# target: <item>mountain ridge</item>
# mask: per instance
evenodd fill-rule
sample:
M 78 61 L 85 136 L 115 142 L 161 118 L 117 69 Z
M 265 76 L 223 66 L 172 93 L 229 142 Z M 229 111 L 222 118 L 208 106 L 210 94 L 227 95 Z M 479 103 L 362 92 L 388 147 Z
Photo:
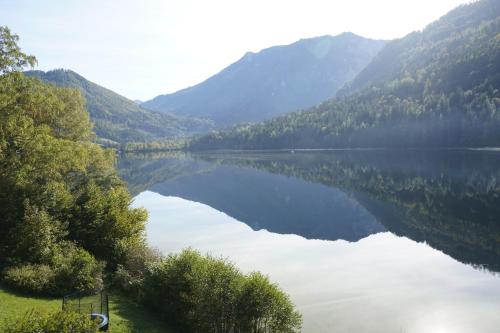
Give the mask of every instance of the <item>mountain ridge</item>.
M 238 60 L 204 81 L 171 94 L 160 95 L 140 105 L 154 110 L 188 116 L 201 116 L 211 118 L 218 124 L 223 126 L 243 122 L 254 122 L 314 105 L 331 96 L 368 63 L 386 42 L 382 40 L 372 40 L 350 33 L 343 33 L 336 36 L 324 36 L 302 39 L 292 44 L 272 46 L 256 53 L 248 52 Z
M 500 146 L 500 83 L 500 3 L 496 0 L 480 0 L 457 8 L 430 25 L 421 32 L 413 32 L 403 38 L 388 43 L 357 77 L 335 97 L 306 110 L 283 115 L 255 125 L 240 125 L 225 131 L 218 131 L 192 140 L 189 149 L 260 149 L 311 148 L 466 147 Z
M 396 39 L 384 47 L 362 71 L 351 81 L 346 84 L 339 92 L 339 96 L 345 96 L 358 91 L 370 85 L 377 84 L 388 80 L 395 79 L 402 71 L 406 70 L 408 66 L 413 68 L 424 61 L 421 59 L 405 59 L 408 54 L 401 50 L 411 47 L 411 43 L 423 43 L 427 41 L 431 43 L 439 43 L 444 35 L 452 33 L 459 34 L 464 30 L 472 26 L 478 25 L 482 22 L 494 19 L 498 14 L 498 10 L 499 4 L 494 1 L 476 1 L 469 4 L 464 4 L 460 5 L 438 19 L 428 24 L 425 28 L 420 31 L 414 31 L 402 38 Z M 433 55 L 424 53 L 425 59 Z M 386 58 L 391 58 L 388 62 Z
M 81 75 L 69 69 L 57 69 L 48 71 L 33 70 L 24 72 L 28 76 L 37 78 L 56 85 L 79 89 L 82 93 L 86 100 L 86 105 L 94 125 L 94 130 L 100 139 L 104 141 L 122 142 L 131 141 L 145 141 L 184 136 L 211 128 L 211 122 L 199 119 L 190 119 L 165 113 L 160 113 L 145 109 L 135 102 L 108 89 L 88 80 Z

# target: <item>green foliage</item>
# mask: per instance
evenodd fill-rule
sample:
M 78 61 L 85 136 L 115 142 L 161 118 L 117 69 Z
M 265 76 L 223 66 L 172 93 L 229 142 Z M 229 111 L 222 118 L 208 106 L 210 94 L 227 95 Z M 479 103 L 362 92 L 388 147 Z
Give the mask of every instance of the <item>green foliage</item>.
M 95 258 L 86 251 L 71 244 L 65 244 L 62 246 L 55 247 L 41 264 L 23 264 L 5 269 L 4 274 L 4 282 L 11 287 L 18 290 L 35 294 L 59 296 L 77 291 L 86 293 L 90 293 L 103 289 L 103 283 L 102 275 L 103 265 L 97 262 Z
M 117 263 L 123 262 L 127 250 L 134 247 L 143 242 L 142 236 L 147 215 L 145 209 L 129 209 L 132 200 L 126 188 L 122 186 L 112 187 L 108 189 L 92 180 L 84 184 L 81 184 L 75 192 L 75 204 L 69 210 L 73 220 L 70 225 L 69 234 L 71 238 L 76 240 L 99 258 L 107 260 L 114 268 Z
M 53 219 L 47 211 L 38 209 L 38 207 L 31 206 L 26 198 L 24 208 L 24 217 L 13 229 L 13 234 L 17 235 L 21 235 L 15 245 L 14 253 L 19 260 L 24 261 L 47 262 L 50 258 L 59 239 L 64 235 L 62 225 Z
M 103 149 L 90 141 L 94 136 L 83 98 L 77 90 L 42 83 L 39 79 L 25 77 L 16 70 L 30 58 L 11 45 L 16 50 L 7 64 L 2 69 L 4 74 L 0 76 L 0 216 L 0 266 L 7 267 L 6 281 L 16 288 L 37 293 L 58 294 L 74 291 L 93 291 L 102 287 L 102 272 L 104 265 L 96 260 L 107 261 L 109 269 L 114 269 L 129 247 L 143 242 L 143 232 L 146 215 L 144 210 L 130 208 L 131 198 L 124 184 L 117 175 L 114 166 L 115 160 L 114 151 Z M 2 45 L 13 42 L 8 34 L 0 34 Z
M 129 249 L 123 264 L 118 265 L 113 277 L 113 284 L 135 299 L 141 299 L 143 295 L 142 285 L 149 266 L 157 263 L 161 260 L 161 256 L 159 252 L 141 244 Z
M 90 293 L 100 291 L 103 287 L 103 281 L 102 272 L 104 267 L 103 263 L 98 262 L 90 253 L 83 249 L 70 244 L 66 244 L 59 248 L 57 252 L 53 255 L 51 264 L 55 273 L 55 288 L 52 295 L 60 295 L 76 292 Z
M 116 174 L 114 167 L 114 154 L 90 143 L 90 123 L 81 103 L 68 104 L 50 93 L 51 89 L 59 92 L 68 88 L 58 88 L 45 85 L 33 79 L 28 79 L 17 73 L 0 77 L 0 101 L 14 101 L 3 105 L 1 116 L 0 147 L 2 193 L 0 193 L 1 211 L 6 218 L 0 222 L 6 232 L 0 236 L 5 251 L 13 253 L 24 242 L 18 242 L 16 230 L 29 226 L 29 221 L 35 219 L 42 221 L 37 227 L 47 226 L 44 231 L 50 230 L 54 241 L 68 235 L 70 240 L 77 241 L 101 259 L 113 261 L 118 260 L 121 251 L 131 243 L 142 241 L 142 231 L 146 216 L 143 210 L 131 210 L 129 206 L 131 199 L 123 183 Z M 56 109 L 61 103 L 66 105 L 51 113 L 46 110 L 55 110 L 51 106 L 51 96 Z M 74 119 L 81 119 L 77 122 L 86 126 L 74 127 Z M 68 113 L 70 117 L 58 116 L 59 112 Z M 41 95 L 35 99 L 31 95 L 32 91 Z M 27 86 L 31 87 L 31 92 L 23 88 Z M 18 221 L 24 221 L 24 225 L 19 225 Z M 47 93 L 48 98 L 41 98 Z M 74 110 L 78 106 L 83 108 Z M 70 94 L 64 94 L 69 98 Z
M 88 315 L 71 312 L 62 311 L 49 314 L 46 314 L 38 312 L 30 312 L 19 318 L 16 318 L 5 323 L 3 327 L 2 333 L 89 333 L 98 332 L 97 323 L 93 322 Z
M 500 146 L 500 89 L 500 7 L 497 1 L 483 0 L 463 6 L 447 15 L 421 32 L 413 33 L 402 39 L 390 42 L 359 76 L 350 87 L 337 97 L 308 110 L 273 119 L 256 125 L 241 125 L 227 131 L 216 132 L 194 139 L 189 145 L 189 149 L 237 149 L 380 147 L 415 147 Z
M 176 326 L 183 331 L 218 332 L 296 332 L 300 329 L 301 317 L 295 310 L 288 296 L 276 286 L 270 283 L 267 278 L 258 273 L 247 275 L 242 274 L 235 266 L 226 260 L 207 256 L 201 256 L 198 252 L 188 249 L 177 255 L 171 255 L 159 262 L 150 265 L 146 271 L 143 279 L 141 301 L 157 313 L 168 322 Z
M 37 63 L 35 57 L 27 55 L 22 52 L 17 44 L 19 37 L 11 32 L 9 28 L 4 26 L 0 26 L 0 75 L 19 70 L 28 65 L 32 67 Z
M 55 288 L 55 277 L 56 273 L 54 272 L 53 268 L 47 265 L 37 264 L 34 265 L 30 264 L 25 264 L 25 265 L 7 268 L 3 273 L 4 277 L 3 278 L 6 284 L 13 288 L 34 294 L 50 294 Z
M 301 323 L 301 317 L 294 309 L 287 295 L 282 292 L 276 285 L 270 283 L 268 278 L 259 273 L 251 273 L 245 280 L 241 289 L 237 306 L 238 317 L 241 321 L 238 328 L 243 332 L 294 332 Z
M 27 71 L 25 75 L 38 78 L 46 82 L 75 89 L 71 91 L 79 91 L 85 98 L 88 111 L 94 125 L 94 129 L 103 144 L 110 145 L 115 145 L 119 142 L 138 141 L 147 141 L 168 138 L 173 138 L 208 130 L 212 128 L 212 123 L 208 120 L 197 118 L 185 118 L 166 113 L 155 112 L 142 108 L 134 102 L 107 89 L 87 80 L 73 71 L 67 70 L 54 70 L 49 72 L 35 71 Z

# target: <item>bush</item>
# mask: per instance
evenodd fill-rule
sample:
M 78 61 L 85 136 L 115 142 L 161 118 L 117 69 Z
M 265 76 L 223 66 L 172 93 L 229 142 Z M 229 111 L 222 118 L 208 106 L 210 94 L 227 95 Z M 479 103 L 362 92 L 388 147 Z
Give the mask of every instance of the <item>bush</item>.
M 216 332 L 251 332 L 255 333 L 268 332 L 297 332 L 301 326 L 301 316 L 295 310 L 288 296 L 275 285 L 271 284 L 268 279 L 259 273 L 243 274 L 231 263 L 223 259 L 200 255 L 197 251 L 189 249 L 177 255 L 171 255 L 150 266 L 144 277 L 142 285 L 142 302 L 153 310 L 172 325 L 176 326 L 181 331 Z
M 289 296 L 282 291 L 275 285 L 270 283 L 268 278 L 259 273 L 251 273 L 246 278 L 243 283 L 237 305 L 237 316 L 239 319 L 239 331 L 244 332 L 294 332 L 295 327 L 300 327 L 301 321 L 301 316 L 295 311 L 293 306 L 289 299 Z M 268 318 L 263 322 L 262 318 Z
M 44 314 L 37 312 L 31 312 L 26 314 L 22 317 L 6 321 L 3 326 L 2 333 L 91 333 L 98 332 L 97 323 L 93 322 L 88 315 L 71 312 L 63 311 L 50 314 Z
M 63 246 L 53 258 L 53 265 L 56 270 L 55 281 L 55 285 L 57 289 L 57 294 L 60 295 L 74 292 L 93 293 L 103 289 L 103 281 L 102 272 L 104 268 L 104 264 L 99 262 L 88 252 L 81 248 L 75 246 L 70 243 Z
M 58 239 L 62 237 L 63 233 L 61 224 L 55 219 L 50 216 L 47 211 L 31 204 L 27 198 L 23 203 L 24 209 L 24 217 L 15 227 L 13 233 L 18 236 L 14 248 L 15 257 L 19 260 L 33 262 L 44 262 L 49 258 Z
M 35 294 L 59 296 L 77 291 L 85 293 L 92 293 L 102 289 L 103 285 L 102 275 L 103 265 L 99 262 L 86 251 L 69 243 L 53 251 L 49 264 L 28 264 L 7 268 L 4 272 L 4 280 L 9 286 L 21 291 Z
M 51 294 L 55 288 L 54 282 L 55 278 L 55 273 L 52 268 L 47 265 L 34 265 L 26 264 L 28 265 L 7 268 L 4 272 L 4 280 L 6 284 L 16 289 L 26 292 L 37 294 Z
M 150 265 L 157 263 L 161 260 L 161 256 L 159 252 L 146 246 L 145 244 L 139 244 L 128 249 L 123 264 L 119 264 L 113 275 L 113 285 L 124 291 L 129 295 L 137 299 L 142 298 L 142 283 Z
M 127 254 L 130 250 L 143 243 L 144 239 L 144 226 L 147 219 L 147 213 L 144 209 L 130 208 L 132 199 L 126 188 L 120 180 L 114 179 L 115 185 L 109 188 L 105 187 L 94 180 L 87 180 L 79 186 L 73 194 L 76 204 L 70 210 L 71 219 L 68 229 L 70 238 L 78 242 L 81 246 L 89 251 L 97 258 L 106 261 L 112 270 L 116 269 L 117 265 L 123 263 Z

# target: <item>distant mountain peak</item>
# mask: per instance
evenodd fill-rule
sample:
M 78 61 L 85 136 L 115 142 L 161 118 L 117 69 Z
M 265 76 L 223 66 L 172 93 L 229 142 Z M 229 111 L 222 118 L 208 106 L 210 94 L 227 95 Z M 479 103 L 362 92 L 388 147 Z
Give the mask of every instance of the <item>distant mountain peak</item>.
M 191 149 L 266 149 L 309 148 L 391 148 L 496 147 L 500 145 L 500 89 L 500 49 L 498 45 L 500 26 L 500 0 L 479 0 L 458 7 L 420 31 L 411 33 L 402 38 L 387 43 L 366 67 L 334 97 L 314 107 L 249 126 L 244 125 L 196 138 L 191 142 Z M 333 52 L 333 59 L 348 64 L 352 60 L 343 52 Z M 352 47 L 351 37 L 347 36 L 347 42 L 342 42 L 337 38 L 339 50 L 344 51 Z M 288 80 L 286 90 L 291 88 Z
M 351 33 L 343 33 L 336 36 L 327 35 L 303 39 L 288 45 L 273 46 L 257 52 L 247 52 L 237 61 L 203 82 L 172 94 L 161 95 L 142 104 L 149 109 L 186 116 L 199 116 L 213 119 L 220 127 L 241 122 L 255 122 L 314 105 L 335 95 L 336 91 L 355 76 L 378 52 L 386 42 L 364 38 Z

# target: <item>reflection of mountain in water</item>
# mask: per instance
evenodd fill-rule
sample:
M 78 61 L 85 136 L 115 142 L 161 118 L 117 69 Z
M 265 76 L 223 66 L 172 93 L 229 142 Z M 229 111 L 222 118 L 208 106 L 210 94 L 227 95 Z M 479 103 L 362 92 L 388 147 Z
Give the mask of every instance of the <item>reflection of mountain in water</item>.
M 343 240 L 354 241 L 385 229 L 368 212 L 353 199 L 337 189 L 297 179 L 272 174 L 252 169 L 248 169 L 225 166 L 221 166 L 210 173 L 200 173 L 175 179 L 152 186 L 151 190 L 166 196 L 176 196 L 206 204 L 235 218 L 245 223 L 255 230 L 265 229 L 275 233 L 290 234 L 296 234 L 311 239 Z
M 340 188 L 345 192 L 350 193 L 390 231 L 417 241 L 424 241 L 433 247 L 465 263 L 469 263 L 497 271 L 500 271 L 500 154 L 489 152 L 463 151 L 348 151 L 344 152 L 307 154 L 282 154 L 273 160 L 266 158 L 244 158 L 226 157 L 224 162 L 267 170 L 274 173 L 301 178 Z
M 131 154 L 122 155 L 118 162 L 118 167 L 121 177 L 126 180 L 129 189 L 132 194 L 136 195 L 151 188 L 153 185 L 177 178 L 198 173 L 210 172 L 215 168 L 214 164 L 204 162 L 195 160 L 183 153 L 169 152 L 161 153 Z
M 232 216 L 256 229 L 264 228 L 277 233 L 295 233 L 308 238 L 356 240 L 384 229 L 417 241 L 423 241 L 460 261 L 500 272 L 500 154 L 491 152 L 457 151 L 337 151 L 333 152 L 298 153 L 210 154 L 185 156 L 181 159 L 166 157 L 156 162 L 160 168 L 153 178 L 159 181 L 148 188 L 165 195 L 174 195 L 205 203 Z M 131 163 L 125 173 L 141 173 L 130 171 L 136 163 Z

